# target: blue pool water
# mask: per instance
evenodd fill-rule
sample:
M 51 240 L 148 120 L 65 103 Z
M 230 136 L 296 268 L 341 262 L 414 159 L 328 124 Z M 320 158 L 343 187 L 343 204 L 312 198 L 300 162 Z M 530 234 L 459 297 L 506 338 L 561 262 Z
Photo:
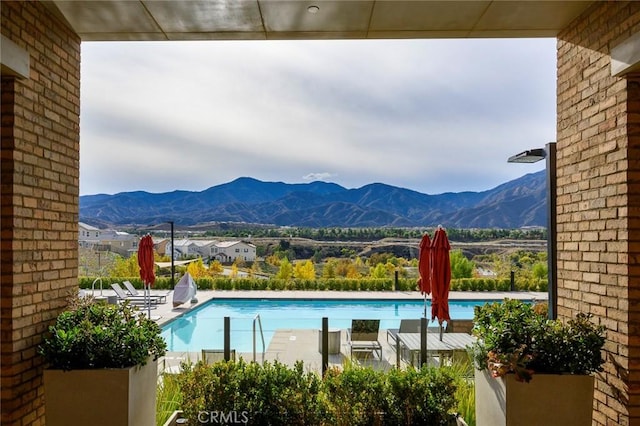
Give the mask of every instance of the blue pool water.
M 350 327 L 352 319 L 380 319 L 380 329 L 397 328 L 401 319 L 422 318 L 424 311 L 424 301 L 388 300 L 310 300 L 288 299 L 219 299 L 210 301 L 178 318 L 164 326 L 162 334 L 167 343 L 169 351 L 181 352 L 185 351 L 198 352 L 204 348 L 223 349 L 223 337 L 224 317 L 230 317 L 231 335 L 231 347 L 240 352 L 251 352 L 253 347 L 253 324 L 256 314 L 260 315 L 266 347 L 277 329 L 321 329 L 323 316 L 329 318 L 329 327 L 345 329 Z M 474 306 L 481 305 L 489 301 L 483 300 L 473 301 L 449 301 L 451 319 L 472 319 Z M 430 304 L 427 300 L 427 313 L 430 318 Z M 261 349 L 261 342 L 258 336 L 258 348 Z

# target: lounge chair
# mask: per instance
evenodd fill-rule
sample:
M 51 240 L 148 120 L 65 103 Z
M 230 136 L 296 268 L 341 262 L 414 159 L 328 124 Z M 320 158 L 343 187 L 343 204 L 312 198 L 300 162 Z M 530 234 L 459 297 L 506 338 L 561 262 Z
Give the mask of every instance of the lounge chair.
M 360 319 L 354 319 L 352 322 L 352 327 L 348 331 L 348 343 L 350 347 L 351 357 L 354 353 L 371 353 L 378 354 L 378 358 L 382 360 L 382 347 L 378 339 L 379 327 L 380 320 Z
M 138 292 L 136 288 L 132 284 L 132 283 L 128 281 L 124 281 L 123 284 L 127 290 L 130 296 L 135 297 L 144 297 L 145 295 Z M 152 303 L 166 303 L 166 299 L 168 292 L 167 294 L 157 295 L 150 295 Z
M 143 295 L 139 296 L 133 296 L 127 295 L 125 291 L 121 288 L 119 284 L 115 283 L 112 283 L 111 286 L 113 290 L 114 290 L 119 301 L 123 302 L 126 301 L 136 305 L 145 304 L 149 301 L 149 298 Z M 151 304 L 157 304 L 157 301 L 154 301 L 152 297 Z

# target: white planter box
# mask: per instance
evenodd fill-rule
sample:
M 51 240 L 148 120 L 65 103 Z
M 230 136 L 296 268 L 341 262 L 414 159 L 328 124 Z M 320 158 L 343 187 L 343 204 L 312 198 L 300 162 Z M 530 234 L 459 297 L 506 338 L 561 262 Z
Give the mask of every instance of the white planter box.
M 535 374 L 529 383 L 517 382 L 513 373 L 500 378 L 493 378 L 487 370 L 475 370 L 476 426 L 592 426 L 594 386 L 594 377 L 590 375 L 565 375 Z
M 64 371 L 60 370 L 44 370 L 45 418 L 47 426 L 89 425 L 96 426 L 155 426 L 157 371 L 157 361 L 150 360 L 145 366 L 125 369 L 105 369 Z

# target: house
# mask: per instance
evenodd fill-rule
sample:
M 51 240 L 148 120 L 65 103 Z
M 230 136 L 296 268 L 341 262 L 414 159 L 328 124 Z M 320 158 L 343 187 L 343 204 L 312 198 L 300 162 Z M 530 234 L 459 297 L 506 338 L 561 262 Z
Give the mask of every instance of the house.
M 109 247 L 111 251 L 119 254 L 124 257 L 128 257 L 137 252 L 140 238 L 139 236 L 122 231 L 110 230 L 103 230 L 101 234 L 100 241 L 101 245 Z
M 85 223 L 79 222 L 78 243 L 79 247 L 90 248 L 101 251 L 112 251 L 125 257 L 129 256 L 137 251 L 139 240 L 139 236 L 122 231 L 110 230 L 102 230 Z
M 180 239 L 174 241 L 173 251 L 176 257 L 176 258 L 181 257 L 183 258 L 196 256 L 199 255 L 198 246 L 196 243 L 191 240 L 187 239 Z M 167 250 L 171 253 L 171 245 L 170 242 L 167 246 Z
M 214 249 L 219 242 L 215 240 L 194 240 L 195 248 L 200 256 L 204 258 L 212 258 L 214 255 Z
M 237 259 L 249 262 L 255 261 L 256 257 L 256 245 L 242 241 L 225 241 L 214 244 L 212 257 L 217 260 L 223 263 L 233 262 Z
M 101 230 L 97 228 L 82 222 L 79 222 L 79 228 L 78 237 L 79 247 L 87 247 L 87 248 L 95 246 L 96 244 L 100 244 L 100 240 Z

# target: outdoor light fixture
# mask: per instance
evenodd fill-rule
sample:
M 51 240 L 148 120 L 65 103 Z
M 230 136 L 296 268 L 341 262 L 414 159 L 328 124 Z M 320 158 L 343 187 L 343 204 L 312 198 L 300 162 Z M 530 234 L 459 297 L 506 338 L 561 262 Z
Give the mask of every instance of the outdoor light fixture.
M 315 14 L 319 11 L 319 7 L 314 5 L 312 5 L 307 8 L 307 11 L 312 14 Z
M 540 148 L 528 150 L 512 156 L 508 160 L 509 163 L 534 163 L 546 158 L 547 216 L 547 241 L 548 263 L 548 317 L 551 319 L 557 319 L 557 284 L 556 280 L 557 272 L 557 242 L 556 203 L 556 142 L 551 142 L 546 144 L 545 148 Z
M 513 156 L 509 157 L 508 162 L 511 163 L 534 163 L 543 159 L 546 157 L 546 153 L 545 149 L 532 149 L 520 153 Z

